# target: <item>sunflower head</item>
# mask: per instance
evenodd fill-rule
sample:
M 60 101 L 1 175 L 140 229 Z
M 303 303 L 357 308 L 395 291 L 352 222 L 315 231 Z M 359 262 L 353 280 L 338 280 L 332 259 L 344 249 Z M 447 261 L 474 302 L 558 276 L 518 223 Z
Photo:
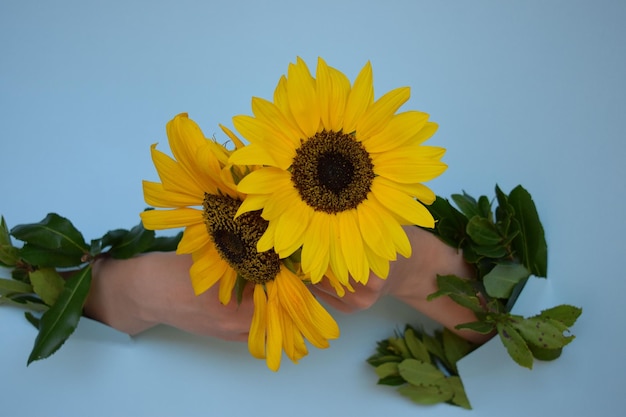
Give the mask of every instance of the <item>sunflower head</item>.
M 248 195 L 236 214 L 262 209 L 261 216 L 270 223 L 257 245 L 260 252 L 272 249 L 283 259 L 301 248 L 302 269 L 316 283 L 325 275 L 335 276 L 346 286 L 350 275 L 356 282 L 366 283 L 371 272 L 382 278 L 387 276 L 389 264 L 397 255 L 410 256 L 411 248 L 402 225 L 434 226 L 434 219 L 424 205 L 434 202 L 435 194 L 422 183 L 440 175 L 447 167 L 441 160 L 445 149 L 422 145 L 436 131 L 437 125 L 428 121 L 428 114 L 416 111 L 397 112 L 410 97 L 409 87 L 397 88 L 374 100 L 372 66 L 367 62 L 353 83 L 342 73 L 319 59 L 314 78 L 305 62 L 298 58 L 296 63 L 290 64 L 286 75 L 280 78 L 272 101 L 256 98 L 252 100 L 252 116 L 237 116 L 233 118 L 234 126 L 251 144 L 233 152 L 229 163 L 260 166 L 238 183 L 237 190 Z

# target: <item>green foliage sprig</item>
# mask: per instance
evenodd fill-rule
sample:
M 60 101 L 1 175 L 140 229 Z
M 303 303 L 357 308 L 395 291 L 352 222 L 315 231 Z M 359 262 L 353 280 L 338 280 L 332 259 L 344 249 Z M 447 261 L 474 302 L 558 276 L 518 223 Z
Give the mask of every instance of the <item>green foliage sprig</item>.
M 69 220 L 51 212 L 41 222 L 16 226 L 9 231 L 4 218 L 0 216 L 0 265 L 10 272 L 10 277 L 0 277 L 0 304 L 19 306 L 27 309 L 26 319 L 39 330 L 27 363 L 46 358 L 56 352 L 74 331 L 82 315 L 82 311 L 90 288 L 92 265 L 98 259 L 105 256 L 120 259 L 126 259 L 145 252 L 175 250 L 182 234 L 172 237 L 156 237 L 154 231 L 147 230 L 140 224 L 129 230 L 117 229 L 108 232 L 100 238 L 86 242 L 82 235 Z M 21 246 L 13 245 L 11 237 L 23 242 Z
M 447 200 L 440 197 L 428 208 L 436 220 L 436 225 L 432 232 L 449 245 L 462 251 L 465 260 L 475 268 L 474 279 L 466 279 L 453 275 L 441 275 L 437 277 L 438 291 L 429 296 L 429 300 L 448 295 L 456 303 L 474 312 L 478 320 L 458 325 L 455 329 L 467 329 L 483 334 L 497 334 L 512 359 L 521 366 L 531 369 L 535 360 L 553 360 L 560 357 L 563 347 L 574 339 L 569 330 L 583 311 L 580 307 L 561 305 L 544 310 L 530 318 L 512 314 L 511 310 L 529 277 L 547 278 L 547 246 L 543 227 L 531 196 L 523 187 L 517 186 L 507 196 L 497 185 L 495 189 L 497 207 L 493 210 L 493 201 L 484 195 L 476 199 L 465 193 L 450 196 L 458 209 Z M 420 341 L 427 346 L 428 354 L 403 356 L 398 346 L 414 343 L 414 331 L 408 326 L 404 333 L 378 343 L 377 351 L 367 362 L 376 367 L 380 384 L 402 385 L 400 393 L 421 404 L 444 402 L 469 408 L 467 397 L 459 393 L 463 384 L 453 379 L 454 390 L 448 386 L 450 378 L 459 377 L 454 363 L 479 346 L 460 342 L 446 329 L 432 337 L 422 333 Z M 407 373 L 404 361 L 410 359 L 410 367 L 415 367 L 418 360 L 420 369 L 430 369 L 428 373 Z M 449 357 L 447 351 L 456 352 Z

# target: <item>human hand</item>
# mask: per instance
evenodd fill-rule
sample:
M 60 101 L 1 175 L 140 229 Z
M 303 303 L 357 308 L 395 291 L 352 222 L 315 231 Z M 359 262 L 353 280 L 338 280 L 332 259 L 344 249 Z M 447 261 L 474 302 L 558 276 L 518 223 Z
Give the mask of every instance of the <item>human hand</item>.
M 234 300 L 227 305 L 222 305 L 218 299 L 219 284 L 214 286 L 202 294 L 195 296 L 189 276 L 189 269 L 193 263 L 190 255 L 177 255 L 172 252 L 157 252 L 145 254 L 128 260 L 102 259 L 94 263 L 92 285 L 84 309 L 86 316 L 105 323 L 114 328 L 130 335 L 135 335 L 158 324 L 166 324 L 188 332 L 228 340 L 247 341 L 253 310 L 252 294 L 248 290 L 239 306 Z

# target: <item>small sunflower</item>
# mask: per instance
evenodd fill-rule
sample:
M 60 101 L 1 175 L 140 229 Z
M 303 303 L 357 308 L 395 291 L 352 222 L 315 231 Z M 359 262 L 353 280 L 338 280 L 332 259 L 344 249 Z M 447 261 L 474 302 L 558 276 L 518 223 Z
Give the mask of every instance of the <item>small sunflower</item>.
M 269 369 L 278 370 L 283 349 L 292 361 L 296 362 L 307 353 L 305 338 L 315 347 L 326 348 L 329 340 L 339 337 L 339 330 L 335 321 L 310 292 L 303 281 L 301 271 L 288 269 L 274 250 L 257 252 L 258 241 L 266 230 L 268 222 L 261 217 L 259 211 L 251 211 L 234 218 L 246 196 L 237 190 L 236 182 L 253 168 L 228 165 L 230 151 L 213 141 L 206 139 L 198 126 L 184 114 L 180 114 L 167 124 L 167 135 L 174 159 L 157 150 L 154 144 L 151 149 L 153 161 L 162 183 L 143 181 L 145 200 L 150 206 L 172 210 L 151 210 L 140 213 L 145 228 L 152 230 L 185 227 L 182 239 L 177 248 L 177 253 L 192 255 L 193 261 L 190 274 L 195 293 L 200 294 L 219 282 L 219 299 L 224 305 L 230 302 L 236 283 L 253 283 L 254 313 L 248 340 L 249 350 L 254 357 L 266 359 Z M 232 132 L 223 128 L 238 147 L 244 146 Z
M 334 275 L 346 286 L 350 275 L 356 282 L 367 283 L 370 270 L 385 279 L 389 270 L 389 261 L 396 259 L 397 253 L 409 258 L 412 247 L 401 225 L 435 226 L 433 218 L 423 204 L 432 204 L 436 195 L 422 183 L 440 175 L 447 167 L 441 160 L 445 149 L 422 144 L 436 132 L 437 125 L 429 121 L 426 113 L 416 111 L 396 112 L 410 97 L 409 87 L 396 88 L 374 101 L 372 68 L 369 62 L 363 67 L 352 86 L 346 76 L 319 59 L 315 79 L 310 73 L 304 61 L 299 58 L 289 66 L 287 76 L 282 76 L 275 91 L 273 102 L 256 97 L 252 99 L 252 116 L 242 115 L 233 117 L 234 126 L 250 144 L 235 151 L 230 158 L 230 163 L 246 165 L 257 164 L 263 166 L 243 179 L 236 189 L 248 194 L 237 215 L 262 209 L 262 217 L 270 222 L 258 245 L 258 251 L 274 250 L 283 259 L 301 247 L 302 268 L 315 284 L 325 275 Z

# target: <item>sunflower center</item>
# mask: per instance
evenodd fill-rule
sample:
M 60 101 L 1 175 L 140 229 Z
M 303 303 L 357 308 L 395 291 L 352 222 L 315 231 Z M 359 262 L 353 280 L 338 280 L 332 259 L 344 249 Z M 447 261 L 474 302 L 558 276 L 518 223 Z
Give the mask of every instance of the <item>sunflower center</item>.
M 260 217 L 260 211 L 248 212 L 234 219 L 234 217 L 241 203 L 239 200 L 226 196 L 209 194 L 205 194 L 203 205 L 203 216 L 208 233 L 222 259 L 226 261 L 238 274 L 248 281 L 256 283 L 262 283 L 273 280 L 279 272 L 281 263 L 278 255 L 272 250 L 259 253 L 256 249 L 257 243 L 267 228 L 268 222 Z
M 356 141 L 353 136 L 339 132 L 329 131 L 323 131 L 317 133 L 301 145 L 297 150 L 293 161 L 291 178 L 303 201 L 316 210 L 331 213 L 336 213 L 356 208 L 367 196 L 370 191 L 374 174 L 372 161 L 369 154 L 360 142 Z

